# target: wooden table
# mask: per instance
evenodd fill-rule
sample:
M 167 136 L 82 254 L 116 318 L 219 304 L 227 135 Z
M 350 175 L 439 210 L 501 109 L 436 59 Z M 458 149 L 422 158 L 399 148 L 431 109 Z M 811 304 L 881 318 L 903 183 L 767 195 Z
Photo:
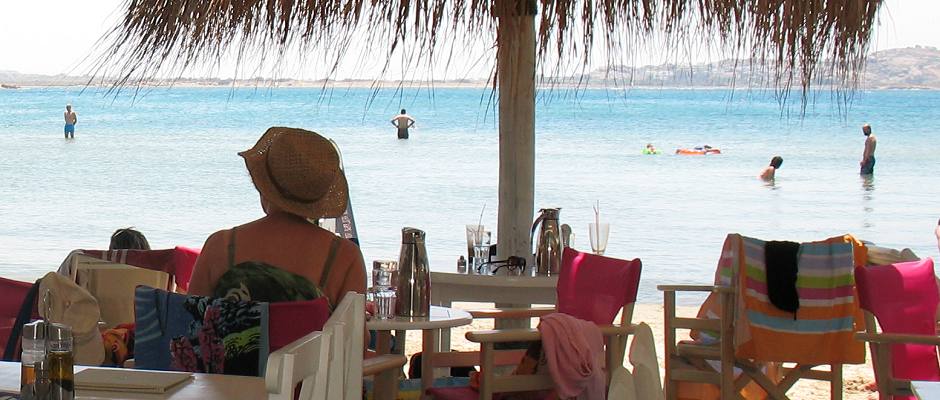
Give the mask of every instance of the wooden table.
M 148 394 L 132 394 L 113 392 L 96 392 L 79 390 L 76 394 L 76 400 L 120 399 L 137 400 L 163 399 L 184 400 L 247 399 L 245 400 L 267 399 L 267 394 L 263 378 L 213 374 L 194 374 L 195 378 L 191 381 L 180 385 L 169 393 L 160 395 Z M 13 392 L 20 392 L 20 362 L 0 362 L 0 391 Z M 76 366 L 75 373 L 88 367 Z
M 912 381 L 911 384 L 915 397 L 920 400 L 931 400 L 940 399 L 940 382 L 930 381 Z
M 545 304 L 554 305 L 556 301 L 557 276 L 539 276 L 535 277 L 500 275 L 475 275 L 439 272 L 431 272 L 431 300 L 432 304 L 448 307 L 454 302 L 466 301 L 475 302 L 522 304 Z
M 497 307 L 509 306 L 514 307 L 536 304 L 556 305 L 556 297 L 557 276 L 519 276 L 499 275 L 495 276 L 487 275 L 475 275 L 439 272 L 431 272 L 431 304 L 450 308 L 454 302 L 475 302 L 496 303 Z M 445 352 L 450 350 L 450 333 L 448 328 L 439 333 L 441 338 L 439 351 Z
M 392 331 L 404 332 L 408 330 L 422 330 L 422 335 L 422 397 L 424 397 L 424 391 L 432 386 L 435 374 L 431 363 L 440 338 L 440 330 L 467 325 L 472 322 L 472 317 L 468 312 L 461 310 L 444 307 L 432 306 L 429 317 L 397 317 L 393 319 L 372 319 L 366 322 L 367 329 L 378 331 L 376 350 L 378 354 L 388 354 Z

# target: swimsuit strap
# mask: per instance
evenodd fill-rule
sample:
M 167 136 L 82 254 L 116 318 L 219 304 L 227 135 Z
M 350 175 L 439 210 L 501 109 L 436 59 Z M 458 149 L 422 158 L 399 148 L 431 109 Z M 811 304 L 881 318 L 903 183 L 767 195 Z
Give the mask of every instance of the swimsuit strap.
M 331 242 L 328 254 L 321 275 L 319 287 L 321 288 L 325 288 L 337 251 L 341 243 L 340 238 L 336 236 L 334 236 Z
M 230 270 L 235 264 L 235 248 L 236 228 L 233 227 L 230 231 L 231 232 L 228 247 L 228 266 Z

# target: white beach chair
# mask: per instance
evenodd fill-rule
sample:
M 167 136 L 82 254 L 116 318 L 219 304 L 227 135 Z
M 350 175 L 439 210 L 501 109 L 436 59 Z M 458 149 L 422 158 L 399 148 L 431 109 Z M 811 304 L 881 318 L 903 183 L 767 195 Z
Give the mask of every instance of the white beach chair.
M 407 360 L 401 355 L 384 355 L 363 361 L 365 325 L 365 302 L 364 295 L 349 291 L 333 312 L 321 332 L 314 332 L 269 355 L 265 379 L 270 400 L 280 399 L 293 400 L 293 388 L 302 381 L 300 400 L 332 399 L 357 400 L 362 398 L 362 376 L 381 376 L 376 385 L 376 391 L 394 392 L 397 387 L 397 375 Z
M 330 347 L 335 327 L 311 333 L 269 355 L 265 375 L 265 383 L 269 400 L 294 400 L 294 387 L 301 382 L 300 400 L 326 400 L 328 388 L 328 368 Z

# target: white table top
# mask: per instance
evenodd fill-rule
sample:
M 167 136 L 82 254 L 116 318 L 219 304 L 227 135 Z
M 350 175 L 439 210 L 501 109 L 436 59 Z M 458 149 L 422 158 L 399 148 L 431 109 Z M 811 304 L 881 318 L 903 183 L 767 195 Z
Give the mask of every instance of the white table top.
M 912 381 L 911 383 L 913 391 L 917 399 L 924 400 L 940 399 L 940 382 L 918 381 Z
M 160 399 L 183 400 L 248 399 L 266 399 L 267 395 L 263 378 L 212 374 L 194 374 L 195 378 L 191 381 L 183 384 L 166 394 L 159 395 L 151 394 L 134 394 L 111 392 L 96 392 L 79 390 L 76 394 L 76 400 L 120 399 L 139 400 Z M 20 388 L 20 364 L 16 362 L 0 362 L 0 391 L 19 392 Z M 88 367 L 75 366 L 75 373 Z
M 367 329 L 380 331 L 401 330 L 421 330 L 451 328 L 470 324 L 472 321 L 472 317 L 467 311 L 446 307 L 430 306 L 430 317 L 397 317 L 393 319 L 378 319 L 374 318 L 366 322 Z

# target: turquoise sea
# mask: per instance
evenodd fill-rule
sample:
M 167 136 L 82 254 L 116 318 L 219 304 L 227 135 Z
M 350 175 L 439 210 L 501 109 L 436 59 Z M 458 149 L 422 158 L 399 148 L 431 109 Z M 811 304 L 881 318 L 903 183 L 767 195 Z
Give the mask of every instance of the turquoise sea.
M 251 147 L 267 127 L 280 125 L 310 129 L 337 140 L 342 150 L 365 261 L 397 257 L 403 225 L 426 230 L 432 270 L 454 271 L 457 257 L 466 251 L 464 224 L 476 223 L 484 206 L 483 225 L 496 228 L 498 138 L 493 100 L 485 89 L 384 90 L 354 89 L 234 89 L 172 88 L 109 97 L 97 89 L 33 88 L 0 92 L 0 276 L 31 280 L 56 267 L 72 248 L 106 248 L 112 230 L 132 225 L 145 233 L 154 247 L 199 246 L 210 233 L 262 216 L 257 195 L 237 152 Z M 710 283 L 725 235 L 733 231 L 761 238 L 813 240 L 846 233 L 886 246 L 912 248 L 919 256 L 938 256 L 933 230 L 940 214 L 938 160 L 940 153 L 940 91 L 861 91 L 846 110 L 823 91 L 801 119 L 798 108 L 782 108 L 770 94 L 743 90 L 557 90 L 541 93 L 537 113 L 536 207 L 561 207 L 561 221 L 575 228 L 575 247 L 589 250 L 587 225 L 593 218 L 592 204 L 599 200 L 602 219 L 612 223 L 608 256 L 643 259 L 641 302 L 660 302 L 656 283 Z M 865 181 L 857 173 L 864 140 L 859 126 L 870 122 L 879 140 L 875 178 Z M 419 121 L 409 141 L 398 141 L 389 120 L 402 106 Z M 75 140 L 63 140 L 61 116 L 68 101 L 80 116 Z M 755 177 L 775 154 L 785 158 L 775 183 L 766 185 Z M 721 148 L 723 155 L 705 157 L 671 155 L 676 148 L 704 144 Z M 659 156 L 640 155 L 647 141 L 665 151 Z

